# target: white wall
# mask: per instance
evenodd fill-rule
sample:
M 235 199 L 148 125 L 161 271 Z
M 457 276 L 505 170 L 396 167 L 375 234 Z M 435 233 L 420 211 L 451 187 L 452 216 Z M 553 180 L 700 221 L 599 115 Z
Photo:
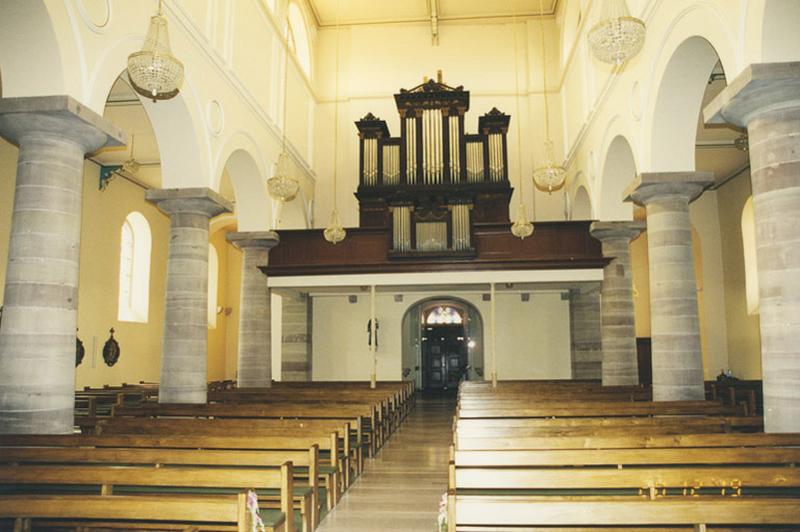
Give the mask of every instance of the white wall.
M 561 293 L 557 291 L 532 291 L 529 302 L 522 302 L 519 293 L 497 293 L 497 370 L 499 379 L 570 379 L 569 301 L 561 301 Z M 313 295 L 313 380 L 369 380 L 371 368 L 370 354 L 368 350 L 366 326 L 369 316 L 369 294 L 357 293 L 358 303 L 350 304 L 347 295 Z M 380 325 L 377 376 L 379 380 L 400 380 L 402 371 L 402 319 L 406 311 L 420 300 L 448 295 L 438 292 L 404 294 L 403 302 L 395 302 L 393 293 L 377 294 L 376 315 Z M 484 342 L 490 342 L 489 327 L 490 301 L 483 301 L 480 292 L 469 293 L 459 292 L 456 296 L 473 304 L 482 314 L 484 325 Z M 485 375 L 490 375 L 491 361 L 487 343 L 484 352 Z
M 467 133 L 477 133 L 478 117 L 495 107 L 512 116 L 508 140 L 510 179 L 516 190 L 519 177 L 517 128 L 520 124 L 524 146 L 521 159 L 525 194 L 529 217 L 532 209 L 532 170 L 542 164 L 544 132 L 542 86 L 543 82 L 539 24 L 535 19 L 518 21 L 515 28 L 510 19 L 490 20 L 465 21 L 443 25 L 438 46 L 431 45 L 429 25 L 416 23 L 352 26 L 340 29 L 339 60 L 338 202 L 344 226 L 357 226 L 358 218 L 357 203 L 352 194 L 358 185 L 357 130 L 353 123 L 370 112 L 386 120 L 392 136 L 400 136 L 399 118 L 393 97 L 401 88 L 410 89 L 442 70 L 444 82 L 452 86 L 463 85 L 471 94 L 471 107 L 466 116 Z M 326 226 L 332 206 L 332 196 L 329 192 L 333 173 L 336 32 L 335 28 L 323 28 L 318 33 L 316 90 L 319 97 L 315 122 L 314 158 L 318 184 L 322 193 L 317 196 L 315 214 L 316 226 Z M 556 146 L 556 157 L 562 157 L 560 103 L 557 92 L 559 69 L 558 27 L 554 18 L 546 18 L 548 81 L 550 92 L 551 136 Z M 536 220 L 564 219 L 561 193 L 551 195 L 537 194 Z M 517 111 L 515 72 L 519 73 L 519 112 Z M 510 204 L 513 218 L 518 201 L 515 197 Z M 515 34 L 517 41 L 517 59 L 515 63 Z

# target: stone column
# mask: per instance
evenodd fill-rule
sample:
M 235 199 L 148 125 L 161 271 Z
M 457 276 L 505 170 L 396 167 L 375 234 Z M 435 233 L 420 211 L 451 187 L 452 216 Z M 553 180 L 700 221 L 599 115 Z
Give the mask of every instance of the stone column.
M 298 293 L 284 294 L 282 300 L 282 381 L 311 381 L 311 346 L 310 342 L 311 334 L 310 325 L 311 319 L 310 299 L 304 294 Z
M 268 265 L 269 250 L 279 243 L 279 235 L 273 231 L 232 232 L 226 235 L 227 240 L 239 248 L 243 252 L 238 338 L 237 387 L 242 388 L 270 387 L 272 383 L 270 297 L 266 275 L 258 268 Z
M 570 306 L 571 362 L 573 379 L 601 379 L 602 375 L 601 323 L 600 318 L 600 290 L 598 286 L 591 285 L 569 290 Z
M 0 134 L 19 146 L 19 153 L 5 288 L 3 319 L 0 328 L 0 433 L 72 433 L 74 424 L 75 355 L 78 293 L 82 190 L 85 154 L 103 146 L 123 144 L 124 134 L 101 117 L 67 95 L 0 99 Z
M 151 189 L 146 192 L 145 198 L 170 217 L 171 225 L 167 269 L 164 324 L 159 403 L 206 403 L 207 394 L 208 269 L 209 221 L 211 217 L 234 210 L 231 203 L 209 188 L 185 188 L 181 189 Z
M 704 400 L 704 378 L 699 326 L 699 320 L 689 203 L 698 197 L 706 187 L 713 183 L 713 174 L 706 172 L 667 172 L 663 173 L 644 173 L 628 188 L 627 199 L 646 206 L 649 262 L 653 384 L 653 399 L 657 401 Z
M 705 110 L 706 120 L 711 123 L 730 123 L 748 128 L 757 253 L 765 428 L 766 432 L 800 432 L 800 238 L 798 234 L 800 227 L 800 62 L 788 63 L 752 64 L 729 85 Z
M 601 311 L 602 335 L 602 383 L 607 386 L 639 384 L 638 365 L 630 251 L 630 242 L 645 229 L 645 223 L 638 221 L 619 221 L 615 222 L 594 222 L 589 229 L 593 237 L 602 242 L 603 257 L 610 260 L 604 268 Z

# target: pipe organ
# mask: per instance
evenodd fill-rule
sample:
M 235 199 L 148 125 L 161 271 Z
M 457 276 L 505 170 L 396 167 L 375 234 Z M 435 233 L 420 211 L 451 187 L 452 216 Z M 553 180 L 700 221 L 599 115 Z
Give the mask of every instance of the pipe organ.
M 359 186 L 356 194 L 360 205 L 361 227 L 391 226 L 393 259 L 411 256 L 457 255 L 467 257 L 474 254 L 471 237 L 473 224 L 508 222 L 508 202 L 512 191 L 509 182 L 507 156 L 507 133 L 511 117 L 494 108 L 478 118 L 478 132 L 469 134 L 465 130 L 465 117 L 470 105 L 469 92 L 462 87 L 449 87 L 440 79 L 425 82 L 409 90 L 403 89 L 394 97 L 399 116 L 400 136 L 392 137 L 386 122 L 369 113 L 356 123 L 359 137 Z

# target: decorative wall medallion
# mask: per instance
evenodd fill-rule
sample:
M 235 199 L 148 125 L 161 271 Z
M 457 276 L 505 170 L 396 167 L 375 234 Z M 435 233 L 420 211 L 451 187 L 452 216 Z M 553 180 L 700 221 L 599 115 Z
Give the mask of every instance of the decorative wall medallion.
M 82 341 L 76 335 L 76 361 L 75 365 L 76 367 L 80 365 L 85 356 L 85 348 Z
M 640 85 L 638 81 L 633 83 L 631 90 L 630 103 L 630 108 L 631 114 L 635 121 L 640 121 L 642 117 L 642 109 L 643 107 L 641 90 Z
M 112 15 L 111 0 L 80 0 L 76 3 L 81 18 L 88 27 L 95 33 L 103 33 L 107 28 Z
M 206 118 L 209 131 L 215 136 L 221 134 L 224 128 L 225 121 L 224 110 L 221 104 L 218 100 L 215 99 L 208 102 L 206 110 Z
M 104 345 L 103 350 L 103 357 L 106 364 L 111 367 L 115 365 L 120 356 L 120 348 L 118 342 L 114 338 L 114 329 L 110 328 L 110 336 Z

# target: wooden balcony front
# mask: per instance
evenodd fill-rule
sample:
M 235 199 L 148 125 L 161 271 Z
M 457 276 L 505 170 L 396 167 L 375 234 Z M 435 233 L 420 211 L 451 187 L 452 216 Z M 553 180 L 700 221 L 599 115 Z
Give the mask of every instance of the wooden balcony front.
M 449 271 L 509 270 L 532 269 L 582 269 L 601 268 L 605 265 L 600 243 L 589 234 L 589 221 L 570 222 L 537 222 L 532 237 L 521 240 L 511 235 L 509 223 L 473 224 L 473 252 L 467 253 L 445 250 L 434 254 L 397 253 L 393 251 L 392 230 L 384 227 L 347 228 L 347 239 L 334 246 L 325 241 L 320 230 L 279 230 L 280 243 L 270 251 L 269 265 L 261 269 L 269 276 L 290 276 Z

